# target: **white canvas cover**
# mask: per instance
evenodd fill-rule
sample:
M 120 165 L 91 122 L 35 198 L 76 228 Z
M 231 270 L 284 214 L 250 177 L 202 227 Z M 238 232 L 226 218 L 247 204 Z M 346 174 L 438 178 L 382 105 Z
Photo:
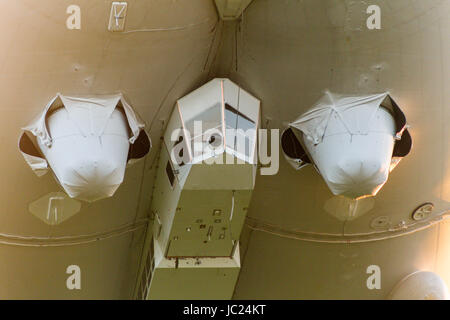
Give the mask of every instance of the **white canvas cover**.
M 282 145 L 285 156 L 295 168 L 299 169 L 313 162 L 334 194 L 357 198 L 376 194 L 387 180 L 389 173 L 398 162 L 400 158 L 405 156 L 409 153 L 412 143 L 410 135 L 407 131 L 406 119 L 402 112 L 387 92 L 368 95 L 346 95 L 333 93 L 326 91 L 324 96 L 311 108 L 290 124 L 288 129 L 282 135 Z
M 46 174 L 51 167 L 58 181 L 70 197 L 88 201 L 93 201 L 112 196 L 123 180 L 126 165 L 131 164 L 145 156 L 151 148 L 151 142 L 144 130 L 144 124 L 121 94 L 83 97 L 65 96 L 58 93 L 47 105 L 34 121 L 24 127 L 19 142 L 19 149 L 27 163 L 38 176 Z
M 448 288 L 444 280 L 436 273 L 429 271 L 417 271 L 402 279 L 394 288 L 387 298 L 391 300 L 449 300 L 450 296 Z
M 324 96 L 308 111 L 291 123 L 290 126 L 303 132 L 303 136 L 308 140 L 315 144 L 322 142 L 326 130 L 332 114 L 336 114 L 340 119 L 350 134 L 367 134 L 370 129 L 370 125 L 372 118 L 380 106 L 384 99 L 388 96 L 387 92 L 379 94 L 355 96 L 345 95 L 333 93 L 326 91 Z M 358 116 L 353 118 L 343 117 L 343 113 L 351 109 L 358 108 L 362 106 L 366 106 L 373 110 L 372 115 L 363 119 Z

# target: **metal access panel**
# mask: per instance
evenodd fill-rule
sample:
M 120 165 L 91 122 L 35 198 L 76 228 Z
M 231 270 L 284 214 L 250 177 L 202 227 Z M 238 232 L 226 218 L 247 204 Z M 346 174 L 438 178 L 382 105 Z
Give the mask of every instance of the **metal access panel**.
M 195 190 L 183 190 L 180 199 L 176 216 L 173 222 L 170 237 L 171 240 L 166 257 L 230 257 L 235 243 L 239 240 L 239 236 L 243 225 L 247 209 L 251 196 L 251 190 L 205 190 L 201 191 Z
M 227 300 L 232 298 L 236 281 L 237 281 L 240 269 L 239 249 L 236 245 L 236 249 L 232 257 L 222 258 L 186 258 L 168 259 L 154 256 L 157 264 L 153 271 L 150 283 L 148 294 L 146 298 L 152 300 L 165 300 L 169 299 L 182 300 L 186 299 L 203 300 Z

